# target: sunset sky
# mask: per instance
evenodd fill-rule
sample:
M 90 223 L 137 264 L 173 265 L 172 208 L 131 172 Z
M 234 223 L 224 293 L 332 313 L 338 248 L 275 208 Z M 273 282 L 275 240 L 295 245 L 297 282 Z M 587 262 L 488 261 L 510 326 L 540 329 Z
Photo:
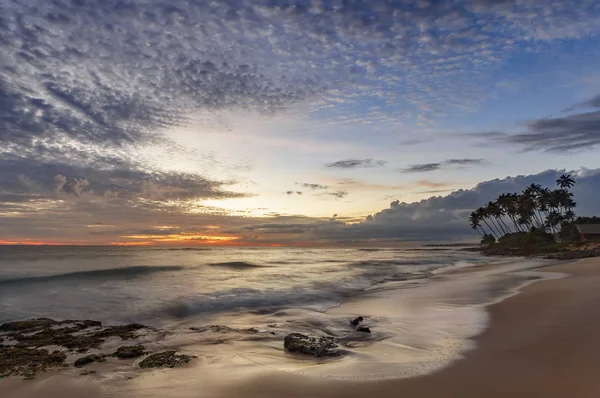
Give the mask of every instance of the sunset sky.
M 475 238 L 466 221 L 469 212 L 504 191 L 519 191 L 533 181 L 550 186 L 561 172 L 571 172 L 578 181 L 575 191 L 578 214 L 600 214 L 600 2 L 593 0 L 350 1 L 270 0 L 187 1 L 179 0 L 0 0 L 0 243 L 125 244 L 308 245 Z

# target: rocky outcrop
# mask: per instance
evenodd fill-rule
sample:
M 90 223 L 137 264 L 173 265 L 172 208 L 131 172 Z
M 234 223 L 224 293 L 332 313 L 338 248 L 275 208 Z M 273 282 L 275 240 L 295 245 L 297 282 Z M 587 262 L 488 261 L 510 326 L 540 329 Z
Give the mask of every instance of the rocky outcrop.
M 284 340 L 284 347 L 288 352 L 299 353 L 316 357 L 332 357 L 342 355 L 335 340 L 333 337 L 322 337 L 310 336 L 298 333 L 291 333 L 286 336 Z
M 0 346 L 0 378 L 12 375 L 17 376 L 22 376 L 26 379 L 30 379 L 34 377 L 37 372 L 42 372 L 52 368 L 62 367 L 67 366 L 65 362 L 66 358 L 66 354 L 58 350 L 51 352 L 45 349 L 36 349 L 8 346 Z
M 129 359 L 139 357 L 147 353 L 143 345 L 134 345 L 132 346 L 125 346 L 119 347 L 113 355 L 120 359 Z
M 48 318 L 33 319 L 10 322 L 0 325 L 0 377 L 11 375 L 21 375 L 31 379 L 36 373 L 58 367 L 68 366 L 65 362 L 68 353 L 86 353 L 90 348 L 99 349 L 108 337 L 119 337 L 124 340 L 138 338 L 137 332 L 146 326 L 138 324 L 133 324 L 114 326 L 103 326 L 101 322 L 90 320 L 70 320 L 58 321 Z M 75 366 L 82 366 L 102 359 L 103 355 L 89 355 L 75 361 Z M 57 346 L 61 349 L 50 352 L 43 347 Z
M 242 333 L 255 334 L 259 333 L 259 330 L 255 328 L 234 328 L 224 325 L 207 325 L 209 326 L 194 327 L 190 327 L 189 329 L 196 332 L 202 333 L 206 332 L 223 333 Z
M 113 337 L 119 337 L 124 340 L 136 338 L 139 330 L 147 327 L 143 325 L 135 324 L 103 327 L 101 322 L 86 320 L 81 321 L 73 320 L 57 321 L 47 318 L 40 318 L 31 320 L 11 322 L 0 325 L 0 332 L 5 332 L 4 336 L 16 341 L 16 347 L 31 347 L 36 348 L 54 345 L 64 347 L 70 351 L 82 353 L 92 348 L 99 348 L 106 338 Z
M 104 356 L 97 354 L 91 354 L 78 359 L 74 362 L 74 366 L 77 367 L 82 367 L 91 363 L 96 362 L 102 362 L 106 361 L 104 357 Z
M 365 319 L 361 316 L 360 316 L 356 318 L 350 322 L 352 326 L 357 326 Z
M 195 357 L 187 355 L 180 354 L 176 354 L 176 351 L 164 351 L 166 352 L 157 353 L 149 356 L 143 360 L 139 364 L 140 368 L 173 368 L 190 362 Z
M 371 333 L 371 331 L 369 327 L 359 327 L 355 330 L 358 332 L 365 333 Z

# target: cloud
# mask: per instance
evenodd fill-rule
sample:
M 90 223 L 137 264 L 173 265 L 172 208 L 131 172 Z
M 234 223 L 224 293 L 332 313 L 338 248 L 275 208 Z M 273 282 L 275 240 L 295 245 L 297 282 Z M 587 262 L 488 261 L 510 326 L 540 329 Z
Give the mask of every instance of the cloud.
M 450 159 L 442 162 L 421 164 L 411 165 L 404 169 L 398 170 L 404 173 L 417 173 L 428 172 L 438 170 L 443 168 L 447 166 L 460 165 L 458 166 L 475 165 L 480 165 L 486 162 L 482 159 Z
M 428 163 L 426 164 L 422 164 L 412 165 L 407 168 L 402 170 L 403 172 L 408 173 L 412 173 L 427 172 L 437 170 L 441 168 L 443 164 L 439 163 Z
M 341 199 L 348 195 L 348 193 L 347 191 L 340 190 L 333 192 L 329 193 L 329 194 L 337 199 Z
M 436 196 L 416 202 L 408 203 L 393 200 L 389 207 L 367 217 L 363 223 L 338 225 L 334 228 L 321 228 L 314 231 L 320 238 L 342 241 L 349 241 L 378 239 L 405 240 L 435 240 L 469 238 L 475 238 L 469 227 L 468 218 L 471 211 L 496 198 L 499 194 L 509 192 L 520 192 L 528 185 L 535 182 L 548 187 L 555 187 L 555 180 L 566 170 L 548 170 L 538 174 L 509 177 L 482 182 L 470 189 L 455 191 L 445 196 Z M 580 215 L 592 215 L 600 213 L 600 203 L 597 199 L 600 194 L 600 169 L 567 171 L 576 178 L 577 182 L 573 190 L 577 204 L 576 212 Z
M 167 138 L 175 127 L 206 123 L 200 115 L 218 116 L 230 112 L 271 115 L 300 107 L 332 124 L 367 125 L 373 123 L 395 124 L 419 114 L 425 122 L 442 107 L 460 111 L 476 109 L 487 94 L 482 88 L 501 62 L 527 47 L 536 52 L 548 44 L 595 36 L 600 32 L 599 11 L 594 2 L 550 0 L 541 2 L 493 1 L 401 2 L 382 0 L 363 2 L 250 1 L 156 0 L 139 1 L 3 0 L 0 15 L 0 211 L 2 233 L 19 233 L 25 236 L 87 236 L 87 224 L 136 224 L 132 228 L 145 229 L 150 221 L 175 219 L 183 225 L 231 216 L 226 210 L 202 206 L 203 199 L 235 198 L 252 194 L 232 191 L 233 181 L 222 181 L 199 172 L 190 173 L 166 168 L 157 159 L 143 159 L 140 152 L 152 146 L 183 151 Z M 534 148 L 554 150 L 597 146 L 597 112 L 587 112 L 531 124 L 522 136 L 499 133 L 484 138 Z M 385 166 L 386 161 L 370 159 L 347 159 L 326 164 L 327 168 L 348 169 Z M 248 222 L 230 217 L 232 228 Z M 339 224 L 326 223 L 322 230 L 334 230 Z M 598 99 L 591 99 L 585 106 L 598 108 Z
M 549 117 L 535 120 L 526 124 L 526 131 L 513 134 L 501 132 L 487 132 L 467 134 L 467 136 L 483 139 L 487 142 L 494 145 L 501 143 L 517 146 L 526 151 L 543 151 L 561 153 L 594 149 L 600 144 L 600 110 L 574 113 L 569 115 L 557 117 Z M 590 100 L 568 109 L 567 111 L 574 111 L 585 106 L 600 109 L 600 96 L 596 96 Z
M 330 168 L 344 169 L 367 168 L 380 167 L 384 166 L 388 163 L 382 160 L 366 159 L 349 159 L 345 160 L 341 160 L 325 164 L 325 167 Z
M 304 183 L 301 185 L 305 188 L 316 190 L 328 189 L 329 188 L 327 185 L 323 185 L 314 183 Z
M 484 159 L 471 159 L 465 158 L 467 159 L 450 159 L 445 161 L 444 163 L 450 165 L 478 165 L 484 163 Z

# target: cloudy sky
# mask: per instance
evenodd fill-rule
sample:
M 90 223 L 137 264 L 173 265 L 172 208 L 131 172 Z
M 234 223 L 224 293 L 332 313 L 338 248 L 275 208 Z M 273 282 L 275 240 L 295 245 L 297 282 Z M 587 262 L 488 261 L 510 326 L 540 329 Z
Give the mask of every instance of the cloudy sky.
M 600 36 L 600 3 L 596 0 L 369 0 L 212 0 L 0 0 L 0 243 L 131 244 L 327 244 L 473 237 L 465 220 L 469 212 L 501 192 L 518 191 L 533 180 L 550 186 L 562 171 L 572 172 L 579 181 L 575 192 L 580 215 L 600 212 Z

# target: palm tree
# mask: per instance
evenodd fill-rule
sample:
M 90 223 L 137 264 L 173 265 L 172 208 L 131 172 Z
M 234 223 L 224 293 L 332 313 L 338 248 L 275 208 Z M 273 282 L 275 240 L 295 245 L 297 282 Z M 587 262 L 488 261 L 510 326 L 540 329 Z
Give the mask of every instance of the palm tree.
M 521 231 L 521 227 L 517 220 L 518 213 L 517 204 L 518 194 L 500 194 L 496 201 L 500 207 L 504 210 L 505 213 L 512 222 L 514 226 L 516 231 Z
M 484 238 L 486 234 L 485 235 L 485 230 L 481 231 L 480 228 L 483 229 L 480 224 L 480 220 L 476 211 L 474 211 L 470 214 L 469 221 L 470 225 L 472 229 L 476 230 L 481 237 Z
M 556 181 L 557 186 L 558 186 L 563 189 L 568 189 L 575 185 L 575 181 L 570 174 L 562 174 Z
M 488 202 L 488 203 L 485 208 L 487 214 L 490 219 L 491 223 L 495 226 L 499 233 L 499 237 L 500 236 L 507 234 L 499 220 L 498 206 L 493 202 Z
M 476 212 L 479 219 L 487 226 L 491 233 L 491 234 L 495 236 L 495 238 L 498 238 L 499 236 L 497 232 L 487 221 L 487 220 L 490 216 L 490 215 L 486 208 L 480 207 Z

